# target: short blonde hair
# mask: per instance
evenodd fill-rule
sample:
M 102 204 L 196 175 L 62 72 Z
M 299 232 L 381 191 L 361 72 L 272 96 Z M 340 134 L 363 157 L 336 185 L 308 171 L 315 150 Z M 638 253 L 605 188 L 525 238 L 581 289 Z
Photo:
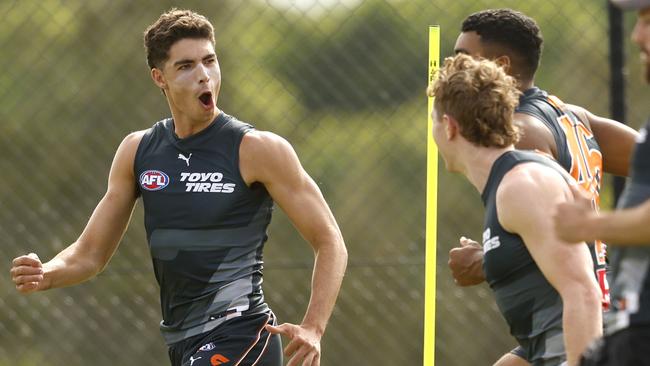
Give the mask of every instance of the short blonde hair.
M 520 93 L 515 79 L 507 74 L 503 69 L 493 62 L 485 59 L 476 59 L 464 54 L 459 54 L 454 57 L 446 58 L 442 67 L 438 72 L 437 79 L 427 88 L 427 94 L 431 97 L 435 97 L 434 105 L 439 116 L 447 114 L 455 118 L 460 126 L 460 134 L 468 140 L 476 145 L 487 147 L 504 147 L 517 143 L 520 135 L 518 127 L 514 124 L 513 117 Z

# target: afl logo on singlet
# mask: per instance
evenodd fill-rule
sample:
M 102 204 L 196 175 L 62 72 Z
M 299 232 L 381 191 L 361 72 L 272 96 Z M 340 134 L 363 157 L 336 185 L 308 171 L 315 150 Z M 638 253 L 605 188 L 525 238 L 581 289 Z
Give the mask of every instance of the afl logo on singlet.
M 169 179 L 168 175 L 161 171 L 155 170 L 148 170 L 143 172 L 140 176 L 140 184 L 143 189 L 150 191 L 157 191 L 162 189 L 166 187 L 169 183 Z

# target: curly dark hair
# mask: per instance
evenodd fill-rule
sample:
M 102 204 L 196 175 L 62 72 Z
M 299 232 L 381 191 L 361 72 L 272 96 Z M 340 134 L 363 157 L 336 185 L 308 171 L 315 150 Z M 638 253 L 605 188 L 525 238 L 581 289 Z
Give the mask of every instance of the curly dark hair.
M 150 68 L 159 68 L 169 57 L 168 52 L 172 45 L 183 38 L 206 39 L 215 45 L 213 25 L 202 15 L 190 10 L 181 10 L 173 8 L 159 16 L 158 20 L 147 28 L 144 33 L 144 40 L 147 62 Z
M 489 9 L 474 13 L 466 18 L 461 27 L 461 32 L 467 32 L 474 31 L 481 37 L 481 41 L 485 43 L 492 43 L 500 45 L 517 54 L 523 61 L 519 71 L 521 72 L 523 77 L 532 79 L 538 67 L 541 56 L 543 39 L 540 29 L 533 19 L 520 12 L 510 9 L 505 8 L 503 9 Z

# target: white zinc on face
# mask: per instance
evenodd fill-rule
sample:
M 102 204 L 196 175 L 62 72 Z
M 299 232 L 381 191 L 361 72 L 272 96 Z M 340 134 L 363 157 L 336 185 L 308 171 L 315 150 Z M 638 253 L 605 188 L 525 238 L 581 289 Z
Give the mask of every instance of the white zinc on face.
M 216 105 L 221 83 L 221 72 L 212 42 L 207 39 L 192 39 L 186 38 L 178 41 L 171 46 L 168 53 L 169 57 L 160 70 L 154 71 L 153 77 L 157 85 L 165 91 L 170 107 L 175 118 L 187 120 L 191 122 L 202 122 L 211 121 L 218 112 Z

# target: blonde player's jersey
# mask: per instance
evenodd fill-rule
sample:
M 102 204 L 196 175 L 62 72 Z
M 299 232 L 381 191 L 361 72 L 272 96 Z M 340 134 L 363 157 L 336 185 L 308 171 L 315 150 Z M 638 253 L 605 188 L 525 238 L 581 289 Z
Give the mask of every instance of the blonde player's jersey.
M 562 317 L 563 311 L 562 299 L 557 291 L 548 281 L 532 257 L 521 236 L 504 229 L 499 218 L 496 200 L 498 188 L 504 176 L 519 164 L 533 163 L 543 165 L 557 171 L 568 183 L 573 180 L 564 169 L 548 156 L 528 151 L 513 150 L 505 153 L 496 159 L 491 169 L 484 189 L 481 195 L 485 209 L 483 240 L 484 261 L 483 268 L 486 279 L 494 294 L 497 305 L 528 361 L 533 365 L 558 365 L 566 359 L 563 337 Z
M 600 200 L 599 195 L 602 177 L 602 155 L 598 144 L 589 128 L 573 113 L 567 109 L 564 103 L 558 98 L 536 87 L 534 87 L 524 92 L 520 99 L 516 112 L 530 115 L 538 119 L 548 127 L 554 137 L 558 154 L 556 160 L 577 182 L 592 197 L 594 209 L 598 210 Z M 594 270 L 603 294 L 603 306 L 605 310 L 610 309 L 609 288 L 606 274 L 607 268 L 606 245 L 599 240 L 590 245 L 590 249 L 594 263 Z

